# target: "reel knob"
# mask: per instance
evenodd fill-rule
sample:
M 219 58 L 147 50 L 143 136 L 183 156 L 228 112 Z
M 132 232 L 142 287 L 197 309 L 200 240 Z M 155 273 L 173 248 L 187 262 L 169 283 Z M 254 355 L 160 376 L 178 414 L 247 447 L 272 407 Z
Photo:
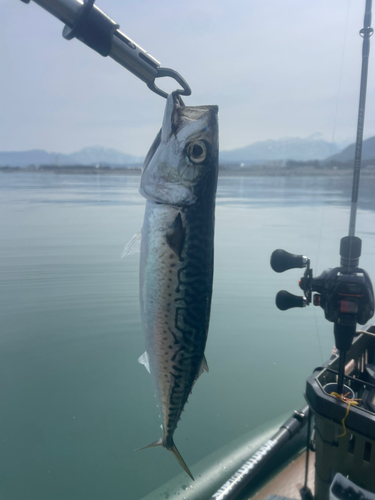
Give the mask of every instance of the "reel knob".
M 306 298 L 303 296 L 297 296 L 290 293 L 284 290 L 283 290 L 278 292 L 276 296 L 276 305 L 279 309 L 283 311 L 287 310 L 291 308 L 297 308 L 295 307 L 301 308 L 305 307 L 307 304 Z
M 292 254 L 281 249 L 277 249 L 272 253 L 271 258 L 271 266 L 274 271 L 278 273 L 281 273 L 287 270 L 295 268 L 302 268 L 307 266 L 308 260 L 305 256 L 301 255 Z

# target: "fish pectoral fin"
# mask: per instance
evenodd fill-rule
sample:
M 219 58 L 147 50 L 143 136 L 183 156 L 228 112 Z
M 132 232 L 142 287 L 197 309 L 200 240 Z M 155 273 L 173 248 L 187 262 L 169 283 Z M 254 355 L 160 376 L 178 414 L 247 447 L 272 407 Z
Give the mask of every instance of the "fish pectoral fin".
M 135 253 L 140 252 L 141 239 L 142 233 L 142 229 L 137 233 L 135 234 L 125 246 L 123 251 L 121 255 L 121 259 L 127 256 Z
M 194 478 L 185 462 L 177 449 L 174 443 L 173 444 L 171 448 L 167 448 L 173 455 L 177 460 L 181 466 L 194 482 Z
M 179 257 L 181 257 L 181 253 L 183 248 L 183 246 L 185 239 L 185 229 L 184 229 L 180 212 L 179 211 L 174 221 L 170 226 L 168 231 L 166 235 L 166 240 L 169 246 L 174 253 Z
M 149 374 L 150 372 L 151 374 L 150 369 L 149 359 L 148 356 L 147 351 L 146 351 L 138 358 L 138 362 L 143 365 L 144 365 Z

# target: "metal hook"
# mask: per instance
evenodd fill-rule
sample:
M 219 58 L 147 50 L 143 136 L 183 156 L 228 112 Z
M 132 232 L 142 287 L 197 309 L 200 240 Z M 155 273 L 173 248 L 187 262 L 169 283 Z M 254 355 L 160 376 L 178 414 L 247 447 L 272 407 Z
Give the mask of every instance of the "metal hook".
M 155 79 L 165 77 L 171 77 L 181 85 L 182 89 L 175 90 L 177 94 L 188 96 L 191 95 L 191 91 L 190 87 L 184 78 L 177 72 L 171 69 L 158 67 L 157 72 Z M 156 86 L 154 79 L 153 81 L 147 84 L 148 88 L 157 94 L 165 98 L 169 97 L 167 93 Z

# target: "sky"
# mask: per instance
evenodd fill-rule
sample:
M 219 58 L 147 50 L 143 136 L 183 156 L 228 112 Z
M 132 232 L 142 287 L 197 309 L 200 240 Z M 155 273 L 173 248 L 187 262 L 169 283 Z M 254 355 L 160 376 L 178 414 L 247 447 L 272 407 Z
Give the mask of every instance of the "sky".
M 363 25 L 364 0 L 157 0 L 97 0 L 96 5 L 121 26 L 120 30 L 146 50 L 165 67 L 170 67 L 182 74 L 192 88 L 192 96 L 184 98 L 187 105 L 215 104 L 219 106 L 220 148 L 226 150 L 242 147 L 258 141 L 288 137 L 305 137 L 319 132 L 328 141 L 354 141 L 356 129 L 362 41 L 358 33 Z M 101 56 L 77 40 L 66 41 L 62 36 L 63 24 L 32 1 L 27 5 L 19 0 L 0 0 L 0 61 L 1 67 L 0 90 L 0 151 L 18 151 L 30 149 L 44 149 L 50 152 L 72 153 L 83 148 L 97 145 L 117 149 L 126 153 L 142 156 L 146 153 L 161 125 L 165 100 L 149 90 L 146 85 L 110 58 Z M 375 134 L 375 47 L 371 49 L 365 129 L 365 138 Z M 159 82 L 167 92 L 174 90 L 173 81 Z

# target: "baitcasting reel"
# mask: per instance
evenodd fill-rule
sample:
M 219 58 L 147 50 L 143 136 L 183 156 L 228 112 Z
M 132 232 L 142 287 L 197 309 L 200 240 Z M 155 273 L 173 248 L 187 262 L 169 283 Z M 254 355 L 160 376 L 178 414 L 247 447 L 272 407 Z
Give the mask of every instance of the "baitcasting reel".
M 299 281 L 299 286 L 304 291 L 304 296 L 296 296 L 284 290 L 279 292 L 276 297 L 276 305 L 281 311 L 296 307 L 304 307 L 312 302 L 315 306 L 319 306 L 324 310 L 325 318 L 329 321 L 334 323 L 335 344 L 340 353 L 340 358 L 338 382 L 338 393 L 342 392 L 345 361 L 345 353 L 350 349 L 356 330 L 356 324 L 365 325 L 374 314 L 374 296 L 373 287 L 369 276 L 366 271 L 358 267 L 359 259 L 361 252 L 361 239 L 352 236 L 348 236 L 341 239 L 340 250 L 341 266 L 331 269 L 327 269 L 319 276 L 314 279 L 309 259 L 304 256 L 291 254 L 283 250 L 275 250 L 271 256 L 271 266 L 274 271 L 280 273 L 289 269 L 306 267 L 305 273 Z

